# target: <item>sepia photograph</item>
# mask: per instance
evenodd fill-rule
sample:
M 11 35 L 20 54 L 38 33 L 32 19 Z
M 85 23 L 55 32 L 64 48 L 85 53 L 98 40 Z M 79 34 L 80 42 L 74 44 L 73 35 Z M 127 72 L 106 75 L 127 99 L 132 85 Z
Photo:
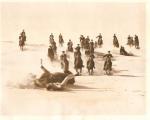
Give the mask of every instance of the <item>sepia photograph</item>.
M 61 2 L 44 2 L 40 1 L 36 2 L 22 1 L 24 2 L 0 2 L 0 30 L 0 51 L 1 61 L 0 65 L 1 87 L 1 115 L 8 116 L 51 116 L 60 115 L 58 116 L 73 115 L 85 116 L 92 115 L 144 115 L 146 111 L 146 27 L 146 6 L 145 2 L 100 2 L 96 1 L 92 2 L 88 2 L 84 1 L 78 2 L 65 1 Z

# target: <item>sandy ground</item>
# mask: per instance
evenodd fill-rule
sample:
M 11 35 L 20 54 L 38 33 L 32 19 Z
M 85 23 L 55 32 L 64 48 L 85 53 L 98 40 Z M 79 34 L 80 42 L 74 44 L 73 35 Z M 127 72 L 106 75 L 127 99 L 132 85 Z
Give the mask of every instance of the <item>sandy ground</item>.
M 110 48 L 114 57 L 113 60 L 113 76 L 108 76 L 104 75 L 103 70 L 102 71 L 104 62 L 101 56 L 101 54 L 107 51 L 104 47 L 96 49 L 95 57 L 96 67 L 93 76 L 87 76 L 87 71 L 85 67 L 83 70 L 83 76 L 76 77 L 76 82 L 74 86 L 70 86 L 64 91 L 47 91 L 44 89 L 22 89 L 17 86 L 20 84 L 26 84 L 29 82 L 27 78 L 29 74 L 36 74 L 37 78 L 42 72 L 40 69 L 40 58 L 43 58 L 43 63 L 46 68 L 52 72 L 61 71 L 59 61 L 51 63 L 47 57 L 47 50 L 48 46 L 45 44 L 27 44 L 25 51 L 21 52 L 18 47 L 18 43 L 10 41 L 1 41 L 2 67 L 1 65 L 2 77 L 3 95 L 2 104 L 2 114 L 5 115 L 69 115 L 85 115 L 118 114 L 143 114 L 145 111 L 145 81 L 144 52 L 143 47 L 139 50 L 135 50 L 135 48 L 129 48 L 126 46 L 127 51 L 134 53 L 136 55 L 131 57 L 123 56 L 119 55 L 119 49 Z M 69 53 L 68 57 L 70 64 L 70 71 L 75 72 L 73 68 L 73 54 Z M 63 48 L 59 48 L 58 56 Z M 81 56 L 84 58 L 84 64 L 86 60 L 84 55 Z

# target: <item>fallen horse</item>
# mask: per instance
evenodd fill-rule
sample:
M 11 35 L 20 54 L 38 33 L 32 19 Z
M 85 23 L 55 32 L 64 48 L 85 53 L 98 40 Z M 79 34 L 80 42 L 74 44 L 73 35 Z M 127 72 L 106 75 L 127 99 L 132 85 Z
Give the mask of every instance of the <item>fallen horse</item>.
M 75 79 L 73 74 L 69 71 L 66 73 L 58 72 L 54 73 L 50 73 L 44 66 L 41 66 L 41 68 L 44 72 L 41 76 L 41 77 L 35 80 L 34 81 L 34 85 L 37 87 L 43 88 L 47 88 L 47 90 L 63 90 L 66 86 L 68 84 L 73 84 L 75 83 Z

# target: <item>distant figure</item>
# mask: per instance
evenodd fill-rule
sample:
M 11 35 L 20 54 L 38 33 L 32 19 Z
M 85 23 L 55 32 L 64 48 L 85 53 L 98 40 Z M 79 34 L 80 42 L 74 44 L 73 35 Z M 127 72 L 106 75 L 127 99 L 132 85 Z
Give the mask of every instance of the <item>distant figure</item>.
M 130 47 L 134 45 L 133 39 L 134 38 L 129 35 L 128 38 L 127 45 L 131 46 Z
M 26 35 L 24 30 L 20 33 L 19 40 L 19 46 L 22 51 L 23 51 L 23 47 L 25 46 L 26 39 Z
M 98 45 L 97 41 L 95 41 L 94 46 L 96 49 Z
M 120 51 L 120 55 L 129 56 L 133 56 L 133 54 L 127 52 L 123 46 L 121 46 Z
M 110 75 L 110 73 L 112 69 L 112 64 L 111 57 L 107 56 L 104 63 L 104 67 L 103 70 L 104 70 L 106 75 Z
M 85 45 L 85 38 L 82 34 L 80 37 L 80 42 L 82 50 L 83 49 Z
M 45 72 L 39 77 L 41 78 L 36 79 L 34 82 L 35 86 L 38 87 L 43 88 L 47 88 L 47 90 L 52 90 L 50 89 L 55 90 L 63 90 L 66 86 L 68 84 L 73 84 L 75 83 L 75 79 L 73 74 L 69 71 L 68 73 L 63 73 L 59 72 L 53 73 L 49 72 L 45 67 L 41 65 L 41 69 Z
M 52 62 L 54 59 L 54 52 L 51 45 L 50 47 L 49 45 L 48 52 L 48 56 Z
M 73 52 L 73 44 L 71 40 L 69 40 L 68 44 L 67 42 L 68 50 L 69 52 Z
M 113 43 L 114 47 L 118 47 L 117 48 L 119 47 L 119 43 L 117 38 L 115 34 L 114 33 L 113 39 Z
M 91 40 L 89 48 L 90 54 L 93 54 L 94 52 L 94 44 L 93 40 Z
M 67 56 L 65 55 L 63 59 L 63 69 L 64 73 L 68 73 L 69 71 L 69 61 L 67 60 Z
M 80 51 L 80 44 L 77 44 L 77 48 L 76 46 L 77 51 Z
M 54 40 L 54 36 L 52 32 L 51 35 L 49 37 L 49 42 L 52 44 Z
M 93 75 L 93 70 L 95 67 L 95 63 L 93 59 L 93 56 L 90 56 L 87 62 L 87 67 L 89 75 Z
M 98 45 L 100 48 L 103 44 L 102 36 L 101 33 L 95 38 L 98 38 Z
M 74 63 L 74 67 L 76 71 L 77 74 L 80 75 L 81 75 L 82 71 L 82 67 L 84 67 L 83 62 L 83 61 L 80 55 L 77 55 L 75 58 Z M 79 70 L 81 71 L 78 71 Z
M 68 56 L 65 54 L 65 51 L 62 51 L 62 54 L 60 55 L 61 67 L 63 70 L 64 66 L 64 58 Z
M 60 32 L 59 38 L 59 42 L 60 46 L 63 46 L 64 41 L 62 36 Z
M 74 57 L 75 59 L 77 56 L 81 56 L 81 53 L 79 49 L 77 48 L 75 48 Z
M 53 43 L 52 41 L 51 44 L 53 50 L 56 55 L 57 51 L 57 48 L 56 43 L 53 39 Z
M 136 34 L 134 38 L 135 40 L 135 47 L 136 49 L 140 49 L 139 44 L 139 39 L 137 35 Z
M 84 48 L 87 49 L 89 48 L 89 45 L 90 39 L 88 35 L 86 39 L 85 38 L 85 43 Z

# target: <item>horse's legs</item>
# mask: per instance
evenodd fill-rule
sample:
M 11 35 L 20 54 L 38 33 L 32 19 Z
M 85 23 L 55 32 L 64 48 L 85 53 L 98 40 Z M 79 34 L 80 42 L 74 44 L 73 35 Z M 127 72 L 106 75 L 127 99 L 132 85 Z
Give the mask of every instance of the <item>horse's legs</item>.
M 82 72 L 82 68 L 80 68 L 80 75 Z
M 90 69 L 88 69 L 88 72 L 90 76 Z
M 91 75 L 93 75 L 93 67 L 91 70 Z

